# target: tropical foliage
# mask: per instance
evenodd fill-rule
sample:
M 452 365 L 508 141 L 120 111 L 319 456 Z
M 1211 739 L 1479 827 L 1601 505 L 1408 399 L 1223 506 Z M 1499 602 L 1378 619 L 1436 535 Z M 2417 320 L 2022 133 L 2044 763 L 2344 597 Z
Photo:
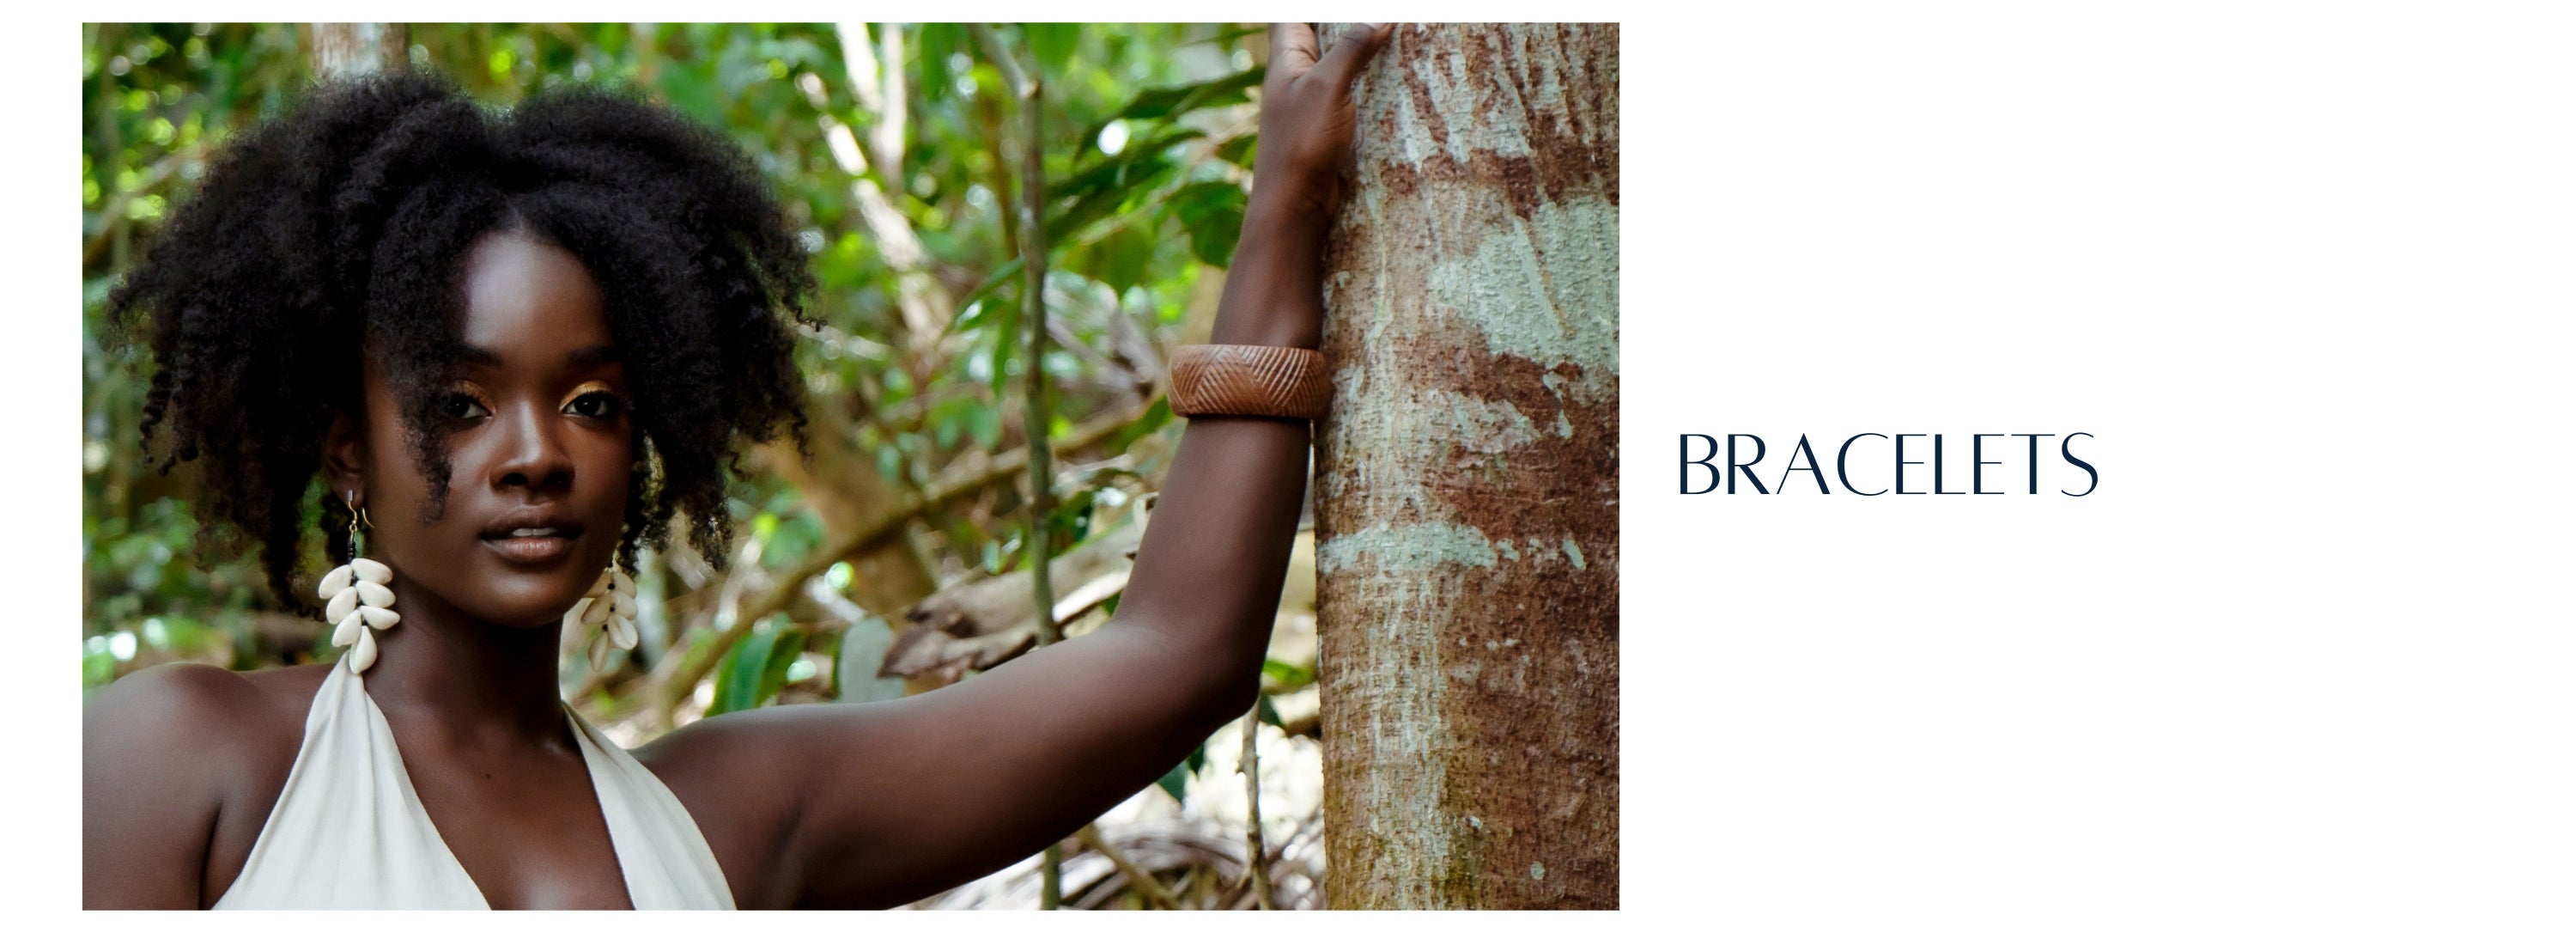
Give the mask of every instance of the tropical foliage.
M 420 25 L 408 27 L 410 64 L 442 71 L 494 106 L 563 82 L 615 86 L 668 104 L 725 133 L 750 154 L 788 206 L 822 286 L 819 319 L 796 351 L 810 388 L 815 442 L 810 463 L 788 448 L 754 451 L 729 505 L 742 530 L 729 574 L 682 546 L 647 556 L 642 646 L 594 665 L 586 644 L 566 644 L 565 689 L 585 714 L 631 745 L 699 717 L 782 702 L 867 702 L 935 688 L 1027 650 L 1041 621 L 1030 601 L 1025 373 L 1045 372 L 1046 445 L 1054 454 L 1052 592 L 1075 637 L 1114 611 L 1125 560 L 1178 431 L 1157 387 L 1169 348 L 1205 334 L 1243 216 L 1264 40 L 1258 28 L 1200 25 L 995 27 L 986 44 L 969 27 L 935 24 L 675 25 Z M 185 498 L 190 464 L 160 473 L 136 446 L 145 364 L 102 349 L 96 327 L 100 301 L 232 133 L 283 110 L 312 78 L 306 30 L 289 24 L 86 25 L 82 92 L 84 684 L 92 688 L 143 666 L 186 659 L 246 670 L 330 658 L 324 627 L 283 611 L 230 542 L 202 534 Z M 1064 866 L 1067 904 L 1249 904 L 1241 777 L 1226 772 L 1241 735 L 1233 731 L 1086 837 Z M 1312 903 L 1315 881 L 1311 560 L 1294 567 L 1261 710 L 1266 858 L 1283 904 Z M 1043 86 L 1047 348 L 1031 360 L 1022 330 L 1017 218 L 1022 122 L 995 51 L 1015 57 Z M 1033 881 L 1020 871 L 959 890 L 946 904 L 1017 904 Z

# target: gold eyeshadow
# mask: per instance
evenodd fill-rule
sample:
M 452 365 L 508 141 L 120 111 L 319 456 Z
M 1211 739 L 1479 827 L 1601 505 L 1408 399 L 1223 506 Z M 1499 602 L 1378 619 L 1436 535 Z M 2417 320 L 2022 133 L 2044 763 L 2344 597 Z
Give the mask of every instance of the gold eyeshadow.
M 615 396 L 619 395 L 609 383 L 599 380 L 589 380 L 576 387 L 558 402 L 558 409 L 567 406 L 580 397 L 597 392 L 605 393 Z

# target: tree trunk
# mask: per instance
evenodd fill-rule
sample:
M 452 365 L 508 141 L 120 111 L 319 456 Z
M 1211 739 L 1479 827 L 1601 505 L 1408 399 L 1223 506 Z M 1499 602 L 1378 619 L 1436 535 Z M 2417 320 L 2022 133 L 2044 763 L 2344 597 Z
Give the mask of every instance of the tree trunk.
M 406 68 L 408 63 L 407 25 L 399 23 L 309 23 L 306 30 L 309 53 L 315 76 L 324 81 Z
M 1334 408 L 1318 434 L 1318 589 L 1326 792 L 1327 905 L 1334 908 L 1614 908 L 1618 906 L 1618 97 L 1616 25 L 1406 26 L 1361 79 L 1354 174 L 1328 259 L 1325 353 L 1336 363 Z

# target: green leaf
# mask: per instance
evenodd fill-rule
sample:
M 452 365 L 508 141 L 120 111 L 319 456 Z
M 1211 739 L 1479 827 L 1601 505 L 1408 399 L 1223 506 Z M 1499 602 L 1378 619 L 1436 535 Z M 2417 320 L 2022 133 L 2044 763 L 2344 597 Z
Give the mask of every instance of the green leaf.
M 1181 221 L 1185 227 L 1194 228 L 1229 210 L 1240 213 L 1246 204 L 1246 196 L 1240 187 L 1230 181 L 1204 181 L 1186 185 L 1174 191 L 1168 201 L 1168 210 Z
M 1206 759 L 1203 741 L 1200 746 L 1194 747 L 1188 756 L 1155 782 L 1178 802 L 1184 799 L 1187 779 L 1204 766 Z
M 1062 74 L 1070 61 L 1080 39 L 1080 25 L 1072 23 L 1022 23 L 1021 28 L 1030 52 L 1041 71 L 1041 77 Z
M 1167 397 L 1157 397 L 1148 410 L 1134 422 L 1121 428 L 1105 441 L 1106 449 L 1122 452 L 1135 441 L 1159 430 L 1170 423 L 1173 417 Z
M 1150 89 L 1141 92 L 1116 116 L 1123 119 L 1152 119 L 1169 117 L 1206 107 L 1245 102 L 1248 98 L 1244 91 L 1260 84 L 1266 72 L 1264 67 L 1257 67 L 1196 84 Z
M 1176 765 L 1156 782 L 1159 787 L 1172 797 L 1175 802 L 1185 802 L 1187 781 L 1193 770 L 1185 762 Z
M 1247 169 L 1252 168 L 1257 155 L 1257 133 L 1245 133 L 1235 137 L 1220 145 L 1215 152 L 1217 157 Z
M 1257 706 L 1259 721 L 1275 727 L 1284 727 L 1275 708 L 1267 694 L 1262 694 L 1257 697 Z
M 1227 24 L 1219 29 L 1215 35 L 1203 41 L 1222 49 L 1231 47 L 1235 40 L 1248 36 L 1267 35 L 1267 26 L 1249 26 L 1238 24 Z
M 997 398 L 1009 392 L 1010 362 L 1018 353 L 1018 326 L 1021 315 L 1018 303 L 1014 302 L 1007 306 L 1002 316 L 1003 323 L 997 328 L 998 338 L 988 349 L 989 369 L 987 387 Z
M 990 273 L 959 303 L 969 310 L 953 319 L 946 331 L 958 332 L 990 325 L 998 317 L 996 312 L 1007 309 L 1007 303 L 993 301 L 993 292 L 1005 283 L 1021 278 L 1024 262 L 1016 257 L 1007 261 Z
M 773 642 L 758 687 L 754 705 L 765 704 L 775 697 L 785 684 L 788 671 L 801 653 L 807 638 L 802 630 L 790 628 L 780 633 Z
M 1116 229 L 1087 250 L 1085 272 L 1120 294 L 1144 281 L 1154 253 L 1154 241 L 1131 225 Z
M 1313 683 L 1315 679 L 1315 672 L 1276 659 L 1264 658 L 1261 670 L 1262 675 L 1279 684 L 1275 689 L 1281 692 L 1291 691 Z
M 783 613 L 757 624 L 717 665 L 715 696 L 707 714 L 712 716 L 759 706 L 775 696 L 784 683 L 787 668 L 803 648 L 806 635 L 788 623 Z
M 720 659 L 715 672 L 715 691 L 707 716 L 713 716 L 751 707 L 750 698 L 757 693 L 758 672 L 765 667 L 769 645 L 773 637 L 764 625 L 757 626 Z
M 1088 488 L 1072 494 L 1057 503 L 1050 516 L 1050 526 L 1055 534 L 1052 543 L 1058 553 L 1068 550 L 1086 539 L 1091 527 L 1091 516 L 1097 493 L 1097 488 Z
M 1168 211 L 1180 221 L 1190 236 L 1193 255 L 1209 265 L 1221 267 L 1228 265 L 1240 236 L 1247 200 L 1241 188 L 1230 181 L 1206 181 L 1187 185 L 1175 191 L 1168 202 Z
M 1068 242 L 1092 223 L 1131 203 L 1140 194 L 1157 186 L 1178 169 L 1177 163 L 1157 153 L 1130 160 L 1122 158 L 1088 170 L 1063 189 L 1050 189 L 1061 195 L 1074 192 L 1072 203 L 1050 214 L 1047 226 L 1049 243 Z
M 951 89 L 954 77 L 948 66 L 953 54 L 970 49 L 974 43 L 965 34 L 965 26 L 953 23 L 922 23 L 911 38 L 915 52 L 910 57 L 913 66 L 920 72 L 915 85 L 935 99 L 944 98 L 953 93 Z
M 1156 167 L 1152 163 L 1167 160 L 1163 157 L 1171 147 L 1206 135 L 1202 130 L 1181 128 L 1131 142 L 1116 156 L 1106 156 L 1059 181 L 1049 182 L 1049 193 L 1058 197 L 1082 195 L 1104 188 L 1127 187 Z
M 1210 216 L 1204 224 L 1190 228 L 1193 255 L 1207 265 L 1223 268 L 1229 265 L 1239 240 L 1245 214 L 1239 209 L 1230 209 Z

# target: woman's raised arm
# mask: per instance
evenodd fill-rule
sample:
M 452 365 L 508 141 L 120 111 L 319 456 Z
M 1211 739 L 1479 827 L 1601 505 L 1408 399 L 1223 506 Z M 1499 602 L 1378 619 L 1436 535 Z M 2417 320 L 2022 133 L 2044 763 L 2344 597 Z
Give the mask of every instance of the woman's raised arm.
M 1093 633 L 1039 650 L 954 686 L 888 703 L 775 707 L 727 715 L 678 730 L 639 753 L 698 818 L 742 906 L 894 906 L 996 870 L 1063 837 L 1161 775 L 1254 698 L 1307 480 L 1310 427 L 1302 421 L 1207 417 L 1185 429 L 1115 619 Z M 1315 348 L 1320 341 L 1322 251 L 1354 125 L 1351 82 L 1390 30 L 1355 26 L 1328 55 L 1303 23 L 1273 25 L 1253 191 L 1211 341 Z

